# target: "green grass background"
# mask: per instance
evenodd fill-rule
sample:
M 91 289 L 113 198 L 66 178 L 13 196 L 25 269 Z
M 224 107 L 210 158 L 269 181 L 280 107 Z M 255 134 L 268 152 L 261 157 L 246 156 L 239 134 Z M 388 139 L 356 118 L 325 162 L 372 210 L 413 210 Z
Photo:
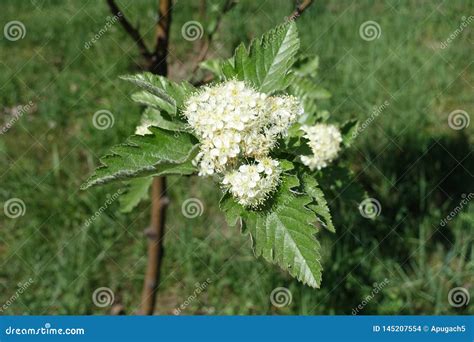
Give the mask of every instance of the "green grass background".
M 301 285 L 279 269 L 253 257 L 248 239 L 236 229 L 227 227 L 218 207 L 219 192 L 213 182 L 200 178 L 169 178 L 171 202 L 168 216 L 163 273 L 156 314 L 170 314 L 193 295 L 197 285 L 210 278 L 212 283 L 183 310 L 181 314 L 348 314 L 372 292 L 375 283 L 388 282 L 369 302 L 359 314 L 473 314 L 473 304 L 454 309 L 448 302 L 448 290 L 461 285 L 472 294 L 474 206 L 465 206 L 445 228 L 439 222 L 460 204 L 462 194 L 474 192 L 473 124 L 459 132 L 448 128 L 447 114 L 458 109 L 474 114 L 473 83 L 474 22 L 467 26 L 444 50 L 440 46 L 474 10 L 473 1 L 317 1 L 298 21 L 303 51 L 320 55 L 320 83 L 334 95 L 319 107 L 329 109 L 335 122 L 352 117 L 365 121 L 374 108 L 388 102 L 387 108 L 363 131 L 349 155 L 358 182 L 383 205 L 381 215 L 372 221 L 360 216 L 355 202 L 331 202 L 337 234 L 321 233 L 324 272 L 321 290 L 314 290 Z M 0 4 L 0 25 L 17 19 L 26 25 L 26 38 L 13 42 L 0 36 L 0 123 L 9 122 L 9 109 L 32 101 L 36 106 L 0 138 L 0 204 L 15 196 L 26 203 L 26 214 L 14 220 L 0 213 L 0 306 L 14 296 L 20 284 L 32 277 L 33 283 L 1 314 L 107 314 L 110 310 L 93 305 L 92 292 L 103 285 L 113 290 L 116 303 L 122 304 L 128 313 L 133 313 L 138 306 L 146 262 L 146 242 L 142 231 L 148 225 L 149 203 L 143 203 L 130 215 L 119 214 L 117 201 L 111 205 L 86 229 L 83 224 L 123 185 L 118 183 L 81 192 L 79 187 L 109 148 L 132 134 L 142 109 L 128 98 L 134 87 L 118 79 L 119 75 L 137 71 L 141 62 L 134 42 L 115 24 L 88 50 L 83 47 L 105 24 L 109 13 L 105 1 L 3 0 Z M 282 21 L 293 9 L 292 0 L 260 1 L 242 0 L 224 21 L 209 54 L 214 57 L 229 57 L 237 43 L 258 36 Z M 188 78 L 200 42 L 187 42 L 181 35 L 181 25 L 190 20 L 200 20 L 197 1 L 178 1 L 174 7 L 170 52 L 171 76 L 175 79 Z M 130 21 L 138 23 L 149 44 L 153 38 L 156 1 L 119 1 Z M 183 217 L 180 204 L 191 196 L 204 202 L 204 213 L 194 220 Z M 114 127 L 101 131 L 92 127 L 92 113 L 104 108 L 114 113 Z M 272 306 L 269 297 L 273 288 L 284 286 L 292 292 L 292 303 L 282 309 Z M 381 26 L 381 37 L 371 42 L 360 39 L 359 26 L 370 19 Z

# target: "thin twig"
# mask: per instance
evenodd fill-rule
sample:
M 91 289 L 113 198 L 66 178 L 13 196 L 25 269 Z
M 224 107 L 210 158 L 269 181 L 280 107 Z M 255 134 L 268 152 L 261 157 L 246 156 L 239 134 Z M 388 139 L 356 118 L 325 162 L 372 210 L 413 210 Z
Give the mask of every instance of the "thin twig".
M 140 54 L 148 61 L 152 56 L 138 30 L 132 26 L 118 6 L 114 0 L 107 0 L 108 5 L 113 15 L 118 18 L 118 20 L 121 24 L 125 30 L 132 38 L 138 46 Z
M 212 30 L 208 32 L 205 40 L 203 40 L 200 50 L 195 61 L 195 65 L 191 72 L 193 75 L 197 70 L 201 62 L 204 61 L 208 53 L 210 46 L 212 43 L 215 34 L 218 30 L 225 14 L 229 12 L 236 4 L 236 0 L 227 0 L 218 15 L 216 19 L 216 23 Z
M 294 20 L 300 16 L 313 2 L 312 0 L 304 0 L 301 4 L 297 6 L 293 13 L 287 18 L 290 20 Z

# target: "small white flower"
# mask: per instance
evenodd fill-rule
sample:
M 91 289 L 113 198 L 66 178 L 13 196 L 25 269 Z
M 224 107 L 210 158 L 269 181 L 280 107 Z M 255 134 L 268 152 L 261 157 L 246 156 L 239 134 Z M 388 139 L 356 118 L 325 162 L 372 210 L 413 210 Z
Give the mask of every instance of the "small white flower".
M 342 136 L 338 128 L 333 125 L 317 124 L 313 126 L 302 126 L 301 128 L 305 133 L 304 137 L 309 140 L 308 144 L 313 152 L 313 156 L 301 156 L 301 162 L 312 170 L 317 169 L 319 170 L 325 167 L 336 158 L 340 150 L 340 145 L 342 141 Z
M 275 160 L 273 160 L 269 158 L 262 158 L 264 159 L 260 160 L 259 165 L 267 175 L 271 175 L 274 171 L 279 165 L 279 162 Z

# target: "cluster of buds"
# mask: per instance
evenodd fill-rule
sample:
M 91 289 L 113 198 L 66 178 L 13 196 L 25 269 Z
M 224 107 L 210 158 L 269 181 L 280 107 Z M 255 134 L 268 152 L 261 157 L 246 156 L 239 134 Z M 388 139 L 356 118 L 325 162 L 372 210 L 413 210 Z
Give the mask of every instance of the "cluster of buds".
M 281 171 L 278 161 L 268 158 L 264 158 L 252 164 L 244 164 L 239 167 L 238 170 L 232 170 L 226 173 L 223 179 L 222 184 L 228 188 L 232 195 L 236 198 L 238 202 L 244 206 L 250 206 L 255 207 L 261 205 L 267 198 L 270 193 L 274 191 L 278 184 L 279 178 Z
M 336 158 L 341 148 L 342 136 L 338 128 L 333 125 L 317 124 L 313 126 L 302 126 L 301 129 L 305 132 L 304 137 L 308 140 L 308 144 L 314 154 L 310 156 L 301 156 L 301 162 L 312 170 L 319 170 L 325 167 Z

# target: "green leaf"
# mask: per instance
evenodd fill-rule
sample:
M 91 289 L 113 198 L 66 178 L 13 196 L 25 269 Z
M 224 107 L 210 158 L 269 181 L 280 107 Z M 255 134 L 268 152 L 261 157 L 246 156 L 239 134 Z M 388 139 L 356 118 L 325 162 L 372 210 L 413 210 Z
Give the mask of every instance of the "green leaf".
M 356 133 L 358 129 L 358 121 L 354 119 L 353 119 L 346 122 L 342 125 L 340 129 L 343 139 L 343 143 L 345 147 L 350 147 L 352 144 L 356 136 Z
M 187 131 L 188 129 L 184 121 L 182 121 L 175 117 L 172 117 L 166 113 L 153 108 L 147 107 L 143 113 L 141 118 L 140 125 L 145 125 L 159 127 L 167 130 L 178 131 Z
M 239 219 L 241 219 L 244 214 L 245 210 L 240 204 L 233 200 L 232 195 L 227 191 L 221 199 L 219 204 L 220 210 L 224 212 L 228 225 L 232 226 L 236 225 Z
M 293 77 L 291 84 L 288 89 L 288 92 L 296 97 L 300 100 L 303 105 L 304 111 L 306 115 L 315 113 L 317 109 L 317 104 L 316 97 L 311 95 L 319 91 L 319 87 L 311 80 L 309 78 Z
M 298 55 L 292 69 L 293 73 L 291 82 L 287 90 L 287 92 L 299 98 L 304 108 L 304 113 L 298 120 L 300 123 L 311 124 L 320 119 L 324 122 L 326 118 L 321 115 L 323 112 L 318 111 L 318 107 L 319 101 L 326 100 L 332 96 L 327 90 L 322 87 L 316 77 L 319 65 L 319 60 L 318 56 L 312 55 Z
M 316 86 L 309 94 L 308 92 L 308 97 L 315 98 L 313 99 L 320 100 L 325 100 L 330 98 L 331 97 L 331 93 L 327 90 L 319 86 Z
M 294 277 L 300 281 L 312 287 L 319 288 L 321 282 L 320 245 L 315 237 L 316 229 L 312 224 L 317 220 L 315 213 L 307 207 L 313 201 L 311 197 L 297 193 L 294 189 L 299 186 L 299 180 L 295 175 L 284 174 L 278 189 L 266 207 L 259 210 L 247 210 L 234 201 L 231 196 L 225 195 L 221 201 L 221 207 L 226 213 L 229 223 L 235 223 L 239 217 L 243 220 L 243 232 L 251 235 L 254 251 L 257 257 L 261 256 L 269 262 L 278 264 L 282 269 L 287 270 Z
M 317 108 L 318 101 L 327 99 L 331 97 L 331 94 L 327 90 L 320 86 L 314 77 L 310 76 L 309 71 L 307 70 L 303 73 L 299 73 L 295 72 L 288 90 L 289 93 L 299 98 L 303 105 L 305 113 L 304 118 L 299 120 L 303 122 L 307 119 L 308 116 L 314 116 L 317 112 L 318 106 Z
M 149 189 L 152 183 L 153 179 L 152 177 L 141 177 L 127 182 L 127 192 L 122 195 L 119 200 L 121 209 L 119 210 L 123 213 L 128 213 L 132 211 L 141 201 L 147 199 L 149 193 Z
M 266 93 L 272 93 L 284 89 L 288 86 L 290 69 L 294 62 L 294 58 L 299 48 L 299 40 L 296 25 L 293 20 L 277 27 L 263 35 L 260 39 L 253 40 L 248 51 L 242 43 L 237 48 L 232 61 L 226 61 L 222 67 L 222 71 L 227 79 L 235 78 L 239 80 L 245 81 L 259 90 Z
M 176 114 L 176 104 L 172 101 L 168 99 L 154 95 L 146 91 L 141 91 L 135 93 L 131 95 L 132 100 L 146 106 L 150 106 L 159 110 L 163 110 L 171 114 Z
M 309 97 L 307 98 L 318 100 L 322 100 L 330 98 L 331 94 L 325 89 L 320 86 L 313 80 L 309 78 L 298 77 L 294 77 L 294 78 L 290 86 L 290 89 L 294 95 L 300 98 Z
M 130 137 L 127 141 L 127 143 L 116 146 L 111 149 L 112 154 L 107 155 L 101 159 L 102 164 L 81 188 L 85 189 L 91 186 L 105 183 L 116 180 L 151 175 L 180 174 L 193 174 L 197 169 L 192 165 L 192 161 L 197 153 L 197 141 L 192 135 L 182 132 L 179 133 L 155 127 L 150 127 L 151 135 L 140 136 L 136 135 Z
M 295 75 L 302 77 L 306 76 L 315 77 L 317 76 L 317 72 L 319 67 L 319 57 L 316 55 L 304 54 L 306 55 L 301 55 L 297 56 L 294 66 Z
M 280 152 L 288 154 L 287 158 L 292 160 L 296 159 L 289 156 L 298 158 L 302 155 L 309 155 L 313 153 L 311 149 L 308 144 L 308 140 L 303 137 L 304 132 L 300 129 L 302 124 L 296 123 L 288 131 L 288 137 L 279 141 L 279 144 L 278 144 Z
M 200 68 L 206 70 L 210 71 L 211 73 L 219 79 L 223 78 L 222 66 L 223 62 L 221 59 L 209 59 L 204 61 L 199 64 Z
M 234 59 L 236 57 L 232 57 L 222 62 L 221 68 L 224 80 L 225 79 L 231 79 L 235 77 L 236 75 Z M 237 50 L 240 46 L 240 45 L 237 48 Z
M 294 169 L 294 164 L 287 160 L 282 160 L 284 159 L 280 160 L 279 161 L 280 165 L 279 165 L 283 171 L 289 171 Z
M 332 217 L 324 194 L 319 185 L 316 179 L 307 173 L 303 173 L 301 177 L 303 188 L 305 193 L 312 197 L 315 202 L 307 206 L 314 211 L 318 216 L 321 220 L 320 221 L 324 228 L 325 228 L 331 232 L 335 233 L 335 228 L 332 221 Z
M 141 74 L 120 76 L 123 79 L 133 83 L 145 91 L 133 95 L 134 100 L 146 105 L 151 105 L 156 108 L 164 110 L 171 114 L 177 114 L 177 109 L 183 106 L 186 99 L 195 89 L 192 85 L 187 82 L 176 83 L 164 77 L 147 72 Z M 145 95 L 147 92 L 149 96 Z

